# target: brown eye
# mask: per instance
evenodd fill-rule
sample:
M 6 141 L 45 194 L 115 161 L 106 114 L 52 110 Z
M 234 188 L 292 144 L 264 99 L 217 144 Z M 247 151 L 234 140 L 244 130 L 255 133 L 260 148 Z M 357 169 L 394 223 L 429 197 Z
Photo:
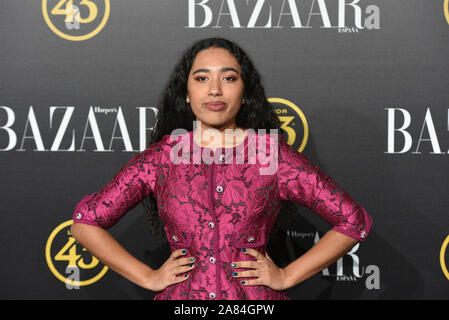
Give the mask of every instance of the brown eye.
M 205 77 L 204 76 L 200 76 L 194 79 L 201 82 L 203 82 L 199 79 L 205 79 Z

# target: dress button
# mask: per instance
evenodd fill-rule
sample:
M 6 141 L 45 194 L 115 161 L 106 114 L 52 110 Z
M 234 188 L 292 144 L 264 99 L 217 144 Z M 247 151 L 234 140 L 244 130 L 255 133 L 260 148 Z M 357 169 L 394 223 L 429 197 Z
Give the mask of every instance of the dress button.
M 175 235 L 173 235 L 172 238 L 175 242 L 178 242 L 178 237 Z
M 214 221 L 213 223 L 211 220 L 208 224 L 209 228 L 212 229 L 215 227 Z
M 76 214 L 76 219 L 79 220 L 82 218 L 82 214 L 79 212 L 77 213 Z
M 224 162 L 226 160 L 226 156 L 225 155 L 221 155 L 219 159 L 220 159 L 221 162 Z
M 255 240 L 253 236 L 251 236 L 248 238 L 248 242 L 254 242 L 254 240 Z
M 367 235 L 368 234 L 364 231 L 360 234 L 361 238 L 365 238 Z
M 218 185 L 216 189 L 218 193 L 219 191 L 220 193 L 223 192 L 223 188 L 220 184 L 219 187 Z
M 216 297 L 216 293 L 212 292 L 211 293 L 210 291 L 209 296 L 211 299 L 215 299 Z
M 214 257 L 210 257 L 209 260 L 210 263 L 213 264 L 216 262 L 216 258 Z

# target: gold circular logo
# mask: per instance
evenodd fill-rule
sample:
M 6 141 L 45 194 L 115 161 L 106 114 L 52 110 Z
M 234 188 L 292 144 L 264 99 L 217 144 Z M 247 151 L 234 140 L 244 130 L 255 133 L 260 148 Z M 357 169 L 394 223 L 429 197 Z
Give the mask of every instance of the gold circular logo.
M 308 123 L 306 118 L 300 108 L 290 101 L 282 98 L 269 98 L 268 101 L 273 104 L 276 113 L 278 117 L 282 124 L 281 127 L 288 135 L 287 142 L 301 153 L 303 151 L 307 143 L 309 131 Z M 302 129 L 303 135 L 300 143 L 296 136 Z M 279 103 L 279 106 L 275 105 Z
M 449 234 L 444 241 L 441 247 L 440 254 L 440 264 L 443 272 L 447 279 L 449 280 L 449 274 L 445 261 L 445 254 L 447 247 L 449 243 Z
M 447 22 L 449 25 L 449 0 L 445 0 L 444 3 L 444 14 Z
M 75 5 L 73 0 L 42 0 L 42 12 L 46 23 L 53 32 L 62 38 L 72 41 L 81 41 L 89 39 L 98 34 L 104 27 L 108 20 L 110 12 L 110 0 L 77 0 Z M 99 11 L 104 11 L 104 15 L 100 18 Z M 100 6 L 103 10 L 99 10 Z
M 55 277 L 68 285 L 75 286 L 84 286 L 89 285 L 99 280 L 107 272 L 108 267 L 104 265 L 77 242 L 75 238 L 71 234 L 70 230 L 73 220 L 68 220 L 55 228 L 50 235 L 47 241 L 45 251 L 45 255 L 48 266 Z M 64 275 L 68 269 L 73 270 L 75 269 L 82 273 L 77 273 L 78 278 L 85 277 L 89 279 L 83 280 Z M 61 274 L 60 270 L 64 270 Z

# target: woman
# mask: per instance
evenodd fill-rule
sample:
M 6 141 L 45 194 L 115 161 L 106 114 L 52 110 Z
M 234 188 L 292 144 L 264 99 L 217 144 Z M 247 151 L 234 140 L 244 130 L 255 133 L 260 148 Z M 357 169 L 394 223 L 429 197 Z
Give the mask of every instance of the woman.
M 362 206 L 302 154 L 291 148 L 281 134 L 276 134 L 280 124 L 272 106 L 268 102 L 258 73 L 244 51 L 235 44 L 222 38 L 211 38 L 197 42 L 185 53 L 172 74 L 161 103 L 151 143 L 143 152 L 132 158 L 108 184 L 98 192 L 86 196 L 77 206 L 73 215 L 72 235 L 99 260 L 124 277 L 144 288 L 157 292 L 155 299 L 290 299 L 285 291 L 315 274 L 335 261 L 368 235 L 373 221 Z M 266 250 L 271 230 L 283 203 L 288 201 L 304 205 L 322 217 L 333 226 L 314 247 L 284 268 L 279 268 L 270 258 Z M 148 201 L 149 220 L 154 230 L 163 226 L 172 251 L 166 262 L 157 270 L 152 269 L 128 253 L 105 229 L 111 227 L 128 211 L 144 200 Z M 264 154 L 275 160 L 275 170 L 271 170 L 271 163 L 251 162 L 250 156 Z M 229 141 L 229 130 L 234 134 L 235 141 Z M 258 129 L 275 129 L 265 134 Z M 258 148 L 256 153 L 249 152 L 254 145 Z M 169 135 L 177 129 L 181 129 L 177 135 Z

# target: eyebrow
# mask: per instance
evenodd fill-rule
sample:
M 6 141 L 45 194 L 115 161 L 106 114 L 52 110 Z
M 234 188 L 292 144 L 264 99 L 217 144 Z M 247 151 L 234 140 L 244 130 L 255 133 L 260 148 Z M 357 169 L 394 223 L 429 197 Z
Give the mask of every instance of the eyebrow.
M 232 71 L 236 72 L 238 74 L 240 73 L 235 69 L 231 67 L 224 67 L 220 69 L 221 72 Z M 204 68 L 200 69 L 199 69 L 193 72 L 192 75 L 193 75 L 200 72 L 210 72 L 210 69 Z

